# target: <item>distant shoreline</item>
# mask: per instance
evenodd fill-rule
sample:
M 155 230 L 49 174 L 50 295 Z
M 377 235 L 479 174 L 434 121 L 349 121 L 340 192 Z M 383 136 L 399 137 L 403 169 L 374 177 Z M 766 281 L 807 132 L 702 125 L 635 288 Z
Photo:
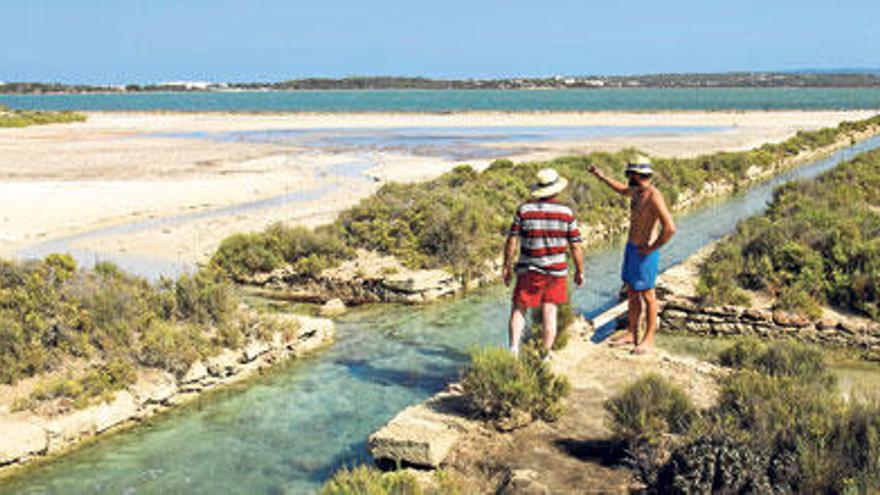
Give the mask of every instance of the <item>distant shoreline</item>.
M 259 91 L 301 90 L 486 90 L 648 88 L 834 88 L 880 87 L 880 72 L 873 70 L 854 71 L 830 71 L 689 73 L 618 75 L 570 75 L 507 77 L 503 78 L 432 78 L 416 76 L 390 76 L 386 75 L 354 76 L 340 78 L 310 77 L 271 82 L 265 81 L 226 82 L 181 80 L 141 84 L 137 83 L 109 84 L 71 84 L 55 82 L 12 82 L 0 83 L 0 93 L 40 93 L 149 92 L 161 91 L 194 92 L 257 90 Z

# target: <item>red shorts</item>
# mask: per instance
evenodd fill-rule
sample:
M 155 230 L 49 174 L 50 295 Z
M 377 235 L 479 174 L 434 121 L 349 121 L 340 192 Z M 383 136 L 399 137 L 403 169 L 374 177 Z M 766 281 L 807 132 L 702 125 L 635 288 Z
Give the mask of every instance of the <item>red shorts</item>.
M 544 303 L 559 304 L 567 303 L 567 281 L 565 277 L 557 277 L 529 271 L 518 275 L 516 284 L 513 295 L 513 303 L 519 307 L 530 308 L 536 307 Z

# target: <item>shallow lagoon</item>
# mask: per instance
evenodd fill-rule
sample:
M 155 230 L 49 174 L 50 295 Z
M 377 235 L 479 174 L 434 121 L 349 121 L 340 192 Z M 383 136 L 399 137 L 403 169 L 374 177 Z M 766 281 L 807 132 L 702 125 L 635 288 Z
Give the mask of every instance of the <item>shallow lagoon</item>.
M 108 438 L 0 484 L 0 493 L 307 493 L 318 487 L 338 466 L 368 459 L 364 443 L 368 435 L 401 409 L 436 392 L 456 376 L 469 348 L 479 345 L 500 345 L 505 339 L 504 326 L 508 294 L 503 287 L 492 287 L 463 298 L 425 307 L 367 307 L 349 313 L 338 324 L 338 343 L 315 357 L 283 365 L 247 384 L 211 394 L 196 404 L 157 418 L 146 425 Z M 700 247 L 728 233 L 739 220 L 763 210 L 774 186 L 784 181 L 816 175 L 858 151 L 880 146 L 878 137 L 818 162 L 799 168 L 735 196 L 678 217 L 679 233 L 661 258 L 665 268 L 684 259 Z M 620 245 L 592 251 L 587 258 L 587 286 L 573 294 L 576 307 L 591 316 L 614 303 L 619 283 Z M 873 377 L 880 376 L 876 367 L 859 364 L 859 370 Z

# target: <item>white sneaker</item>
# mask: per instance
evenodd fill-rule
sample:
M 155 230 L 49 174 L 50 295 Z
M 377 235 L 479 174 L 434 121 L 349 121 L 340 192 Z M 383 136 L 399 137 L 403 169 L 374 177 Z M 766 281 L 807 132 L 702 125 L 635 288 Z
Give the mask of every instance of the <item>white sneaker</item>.
M 552 356 L 551 352 L 548 351 L 548 352 L 542 360 L 542 362 L 546 363 L 550 363 L 552 360 Z
M 514 357 L 518 358 L 519 356 L 519 348 L 517 347 L 511 347 L 510 346 L 509 351 Z

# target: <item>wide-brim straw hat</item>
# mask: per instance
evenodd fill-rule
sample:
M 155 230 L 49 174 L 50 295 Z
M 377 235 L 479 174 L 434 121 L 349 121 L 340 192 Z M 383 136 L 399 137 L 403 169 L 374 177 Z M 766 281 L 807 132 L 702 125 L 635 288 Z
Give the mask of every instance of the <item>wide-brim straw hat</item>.
M 537 174 L 537 183 L 532 187 L 531 196 L 535 198 L 548 198 L 558 194 L 568 185 L 568 180 L 558 174 L 557 170 L 550 168 L 540 170 Z
M 634 173 L 642 175 L 651 175 L 654 173 L 650 159 L 644 156 L 639 155 L 626 164 L 625 173 Z

